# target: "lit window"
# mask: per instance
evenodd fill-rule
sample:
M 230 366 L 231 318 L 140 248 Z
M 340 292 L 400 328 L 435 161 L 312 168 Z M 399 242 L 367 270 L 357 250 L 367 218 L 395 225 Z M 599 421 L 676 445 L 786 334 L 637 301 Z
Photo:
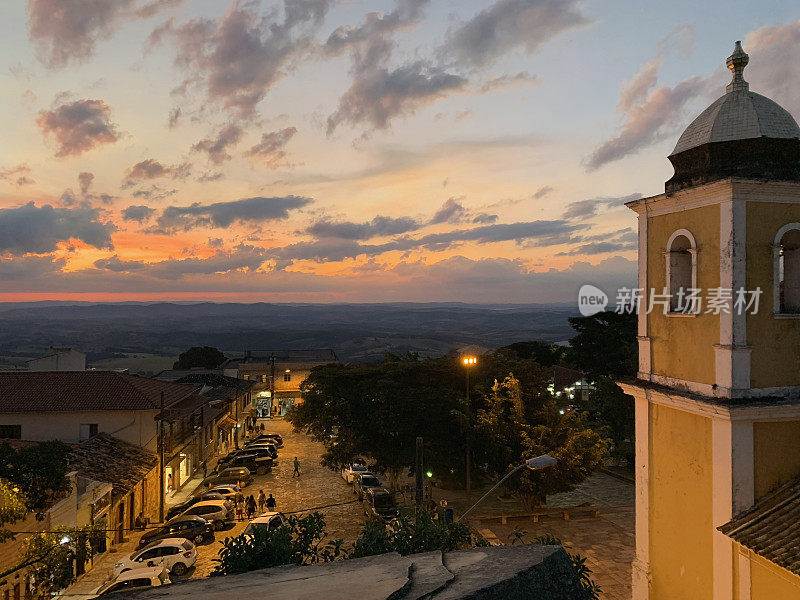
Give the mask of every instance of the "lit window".
M 696 244 L 693 235 L 684 228 L 673 233 L 668 242 L 666 254 L 666 278 L 668 291 L 670 295 L 670 311 L 677 313 L 690 313 L 695 309 L 688 300 L 697 286 L 696 273 Z
M 775 312 L 782 313 L 800 313 L 800 224 L 793 223 L 780 229 L 776 238 L 774 247 L 775 253 L 774 278 Z
M 291 372 L 288 370 L 286 370 L 284 374 L 284 381 L 286 382 L 290 382 L 291 380 Z

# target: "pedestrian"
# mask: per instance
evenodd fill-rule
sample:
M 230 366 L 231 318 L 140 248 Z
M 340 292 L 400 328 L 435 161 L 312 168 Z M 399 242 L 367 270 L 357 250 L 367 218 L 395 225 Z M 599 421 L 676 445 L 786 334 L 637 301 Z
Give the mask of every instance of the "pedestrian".
M 300 478 L 300 463 L 297 456 L 295 456 L 293 466 L 294 464 L 294 469 L 293 473 L 292 478 L 296 477 Z
M 206 460 L 203 460 L 201 465 L 202 467 L 203 474 L 204 480 L 207 476 L 207 464 Z
M 246 502 L 246 508 L 248 519 L 252 519 L 254 517 L 256 510 L 256 501 L 252 493 L 248 498 Z
M 273 512 L 275 511 L 277 502 L 275 498 L 273 496 L 271 492 L 269 496 L 266 500 L 266 506 L 268 511 Z
M 265 431 L 265 426 L 263 422 L 260 425 L 260 432 L 262 435 Z
M 167 490 L 168 492 L 172 492 L 174 488 L 173 487 L 173 476 L 170 472 L 170 474 L 168 474 L 167 483 Z
M 258 502 L 259 512 L 262 513 L 265 511 L 266 503 L 266 498 L 263 490 L 259 490 Z
M 242 521 L 244 518 L 244 503 L 242 502 L 237 502 L 236 506 L 236 510 L 237 520 Z
M 242 504 L 243 506 L 244 502 L 244 496 L 240 490 L 238 492 L 237 490 L 235 497 L 234 497 L 236 506 L 237 505 Z

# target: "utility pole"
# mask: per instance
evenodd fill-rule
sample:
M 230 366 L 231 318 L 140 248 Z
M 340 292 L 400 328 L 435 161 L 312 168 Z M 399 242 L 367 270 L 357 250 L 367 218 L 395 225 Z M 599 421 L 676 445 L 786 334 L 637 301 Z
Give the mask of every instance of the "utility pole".
M 276 406 L 275 399 L 275 358 L 274 353 L 271 353 L 270 358 L 270 367 L 271 371 L 270 378 L 270 416 L 272 416 Z
M 466 475 L 466 493 L 467 505 L 471 504 L 471 452 L 469 435 L 469 431 L 466 436 L 466 455 L 465 459 Z M 470 400 L 470 390 L 469 379 L 470 369 L 466 368 L 466 410 L 468 419 L 471 419 L 472 414 Z M 468 424 L 469 427 L 472 424 Z
M 423 437 L 416 437 L 416 445 L 415 480 L 415 500 L 417 509 L 421 509 L 423 502 Z
M 159 522 L 164 522 L 165 516 L 165 476 L 164 453 L 163 425 L 164 411 L 164 393 L 162 390 L 160 397 L 160 410 L 158 422 L 158 440 L 159 462 L 159 487 L 160 491 L 159 498 Z

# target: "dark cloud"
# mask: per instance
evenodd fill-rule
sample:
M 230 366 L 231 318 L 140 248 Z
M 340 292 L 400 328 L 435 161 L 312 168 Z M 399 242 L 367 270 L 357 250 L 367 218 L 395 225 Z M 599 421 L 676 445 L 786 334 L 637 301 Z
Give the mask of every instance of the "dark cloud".
M 130 221 L 135 221 L 142 223 L 150 218 L 156 210 L 145 205 L 130 205 L 122 211 L 122 219 Z
M 134 186 L 142 181 L 168 177 L 172 179 L 185 179 L 191 172 L 192 165 L 189 163 L 183 163 L 176 165 L 165 165 L 154 159 L 150 158 L 142 161 L 127 169 L 123 182 L 122 187 L 127 188 Z
M 472 218 L 472 223 L 477 224 L 489 224 L 493 223 L 497 221 L 499 217 L 496 214 L 480 213 Z
M 193 151 L 207 154 L 209 161 L 215 164 L 220 164 L 232 158 L 228 153 L 228 149 L 235 146 L 241 139 L 243 132 L 242 128 L 235 123 L 231 123 L 222 128 L 215 136 L 201 140 L 192 146 Z
M 277 131 L 263 133 L 260 142 L 245 153 L 246 156 L 255 157 L 261 162 L 271 169 L 275 169 L 286 165 L 284 161 L 288 153 L 283 149 L 286 145 L 297 133 L 296 127 L 288 127 Z
M 44 256 L 16 256 L 9 258 L 0 257 L 0 281 L 28 281 L 32 279 L 53 273 L 59 272 L 66 264 L 66 259 L 54 259 L 52 256 L 46 255 Z
M 356 28 L 337 28 L 325 44 L 329 52 L 338 53 L 346 49 L 351 53 L 353 79 L 350 88 L 341 96 L 337 110 L 328 118 L 328 135 L 332 134 L 339 125 L 346 123 L 380 129 L 388 128 L 391 120 L 397 117 L 412 114 L 417 110 L 466 87 L 467 80 L 459 75 L 454 74 L 426 59 L 419 59 L 392 69 L 388 66 L 395 44 L 390 37 L 399 30 L 416 24 L 427 1 L 400 0 L 393 11 L 383 15 L 372 13 L 368 14 L 364 24 Z
M 548 195 L 554 191 L 554 188 L 547 186 L 542 186 L 533 194 L 532 199 L 540 199 Z
M 224 177 L 224 173 L 220 171 L 208 171 L 201 174 L 196 180 L 197 181 L 203 183 L 216 181 L 221 179 Z
M 571 220 L 574 219 L 586 219 L 597 215 L 599 211 L 603 209 L 621 207 L 627 202 L 641 198 L 642 194 L 638 193 L 634 193 L 623 197 L 601 197 L 573 202 L 567 205 L 566 209 L 562 216 L 563 219 Z
M 520 48 L 527 54 L 533 53 L 543 44 L 565 31 L 588 25 L 591 21 L 581 11 L 581 3 L 577 0 L 497 0 L 488 8 L 480 12 L 467 22 L 451 30 L 441 52 L 445 56 L 454 60 L 462 67 L 482 67 L 492 63 L 513 49 Z
M 481 93 L 487 93 L 512 88 L 516 88 L 528 86 L 538 85 L 538 80 L 536 76 L 526 71 L 522 71 L 514 75 L 505 75 L 488 80 L 481 85 L 478 91 Z
M 78 174 L 78 179 L 80 190 L 83 195 L 87 195 L 95 177 L 93 173 L 89 172 L 82 172 Z
M 0 168 L 0 180 L 12 183 L 18 186 L 30 185 L 36 183 L 29 175 L 31 171 L 30 167 L 27 164 L 23 163 L 12 167 L 4 168 Z
M 171 109 L 168 118 L 168 128 L 172 129 L 178 126 L 182 116 L 182 110 L 179 106 L 175 108 Z
M 338 261 L 363 255 L 374 256 L 393 251 L 407 252 L 416 250 L 441 251 L 450 249 L 464 242 L 472 242 L 484 244 L 508 241 L 523 242 L 535 246 L 545 246 L 565 243 L 571 239 L 572 233 L 582 230 L 585 226 L 561 220 L 522 222 L 507 224 L 494 224 L 440 233 L 429 234 L 418 237 L 402 236 L 381 244 L 361 244 L 353 240 L 325 238 L 308 242 L 301 242 L 282 247 L 268 249 L 269 256 L 283 260 L 291 260 Z
M 144 272 L 149 276 L 160 279 L 177 280 L 189 275 L 204 275 L 228 273 L 238 270 L 254 271 L 260 267 L 266 260 L 263 249 L 245 245 L 239 245 L 231 251 L 218 251 L 210 257 L 202 258 L 169 259 L 152 263 L 145 263 L 134 260 L 129 261 L 120 259 L 117 255 L 108 258 L 95 261 L 94 266 L 99 269 L 122 273 Z
M 333 222 L 325 220 L 316 222 L 307 228 L 306 232 L 320 238 L 334 238 L 352 240 L 365 240 L 375 237 L 401 234 L 419 229 L 422 224 L 409 217 L 394 218 L 383 216 L 377 216 L 370 221 L 361 223 L 347 222 Z
M 143 188 L 136 190 L 131 195 L 136 198 L 142 198 L 147 200 L 156 201 L 164 199 L 173 196 L 177 193 L 178 189 L 165 189 L 155 184 L 147 188 Z
M 55 208 L 50 205 L 37 207 L 31 202 L 20 207 L 0 209 L 0 252 L 19 254 L 33 253 L 38 254 L 48 253 L 56 250 L 58 243 L 76 239 L 100 249 L 113 247 L 110 234 L 116 229 L 111 223 L 101 222 L 99 210 L 90 208 Z
M 457 223 L 462 220 L 466 212 L 466 210 L 462 204 L 456 199 L 451 197 L 447 199 L 439 210 L 435 213 L 430 222 L 434 224 L 447 222 L 452 223 Z
M 152 17 L 160 10 L 181 4 L 182 0 L 28 0 L 28 22 L 29 38 L 35 47 L 39 60 L 51 68 L 62 67 L 72 62 L 76 63 L 85 61 L 93 55 L 97 42 L 110 38 L 122 22 L 133 19 L 146 19 Z
M 261 222 L 287 219 L 290 211 L 301 208 L 311 203 L 312 199 L 296 196 L 284 197 L 256 197 L 204 205 L 197 203 L 187 206 L 170 206 L 164 209 L 158 218 L 153 232 L 160 233 L 173 232 L 177 230 L 187 230 L 199 227 L 227 227 L 236 222 Z
M 119 133 L 115 124 L 111 122 L 111 108 L 101 100 L 84 99 L 59 105 L 52 110 L 46 111 L 40 111 L 36 123 L 44 134 L 53 136 L 57 145 L 56 157 L 62 157 L 80 154 L 102 144 L 113 143 L 119 139 Z
M 259 14 L 256 3 L 237 3 L 217 20 L 198 18 L 179 25 L 170 20 L 150 35 L 151 44 L 170 39 L 177 45 L 176 65 L 188 71 L 186 86 L 198 81 L 204 87 L 209 101 L 237 110 L 242 118 L 255 117 L 255 109 L 271 86 L 277 82 L 310 47 L 314 32 L 321 23 L 332 0 L 284 0 L 282 19 L 277 17 L 274 11 L 265 16 Z
M 365 63 L 355 70 L 353 83 L 340 99 L 338 108 L 328 119 L 328 133 L 331 134 L 341 123 L 364 124 L 379 129 L 387 128 L 391 120 L 397 117 L 412 114 L 417 110 L 464 88 L 468 81 L 459 75 L 453 74 L 424 60 L 420 60 L 394 69 Z

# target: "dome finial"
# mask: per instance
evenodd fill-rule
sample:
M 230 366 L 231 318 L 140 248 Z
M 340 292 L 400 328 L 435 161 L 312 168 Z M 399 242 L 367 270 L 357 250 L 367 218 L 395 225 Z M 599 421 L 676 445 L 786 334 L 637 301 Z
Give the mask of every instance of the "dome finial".
M 741 41 L 736 41 L 733 54 L 728 57 L 726 61 L 727 68 L 732 71 L 733 77 L 731 83 L 726 86 L 726 92 L 739 91 L 745 91 L 749 90 L 749 84 L 743 79 L 743 71 L 749 61 L 749 56 L 742 50 Z

